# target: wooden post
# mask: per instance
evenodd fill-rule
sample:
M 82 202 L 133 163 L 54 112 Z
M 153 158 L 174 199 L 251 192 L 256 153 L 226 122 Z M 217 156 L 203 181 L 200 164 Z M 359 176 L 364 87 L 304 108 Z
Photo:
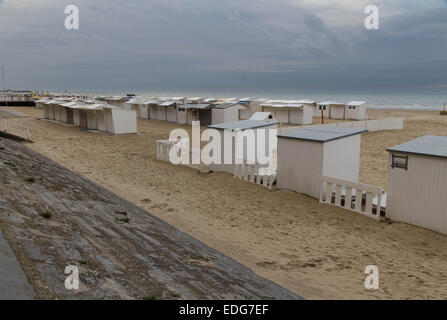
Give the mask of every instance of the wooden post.
M 323 118 L 324 112 L 322 107 L 321 112 L 321 123 L 323 126 L 324 122 L 324 118 L 323 120 L 324 116 Z

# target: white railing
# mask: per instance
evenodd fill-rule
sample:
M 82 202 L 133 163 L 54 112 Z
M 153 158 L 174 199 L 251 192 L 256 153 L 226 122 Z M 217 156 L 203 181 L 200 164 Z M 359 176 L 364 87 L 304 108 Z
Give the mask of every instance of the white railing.
M 261 185 L 271 190 L 276 179 L 276 170 L 269 169 L 268 165 L 251 164 L 244 163 L 240 164 L 234 164 L 234 178 L 239 179 Z
M 30 130 L 28 127 L 24 127 L 16 124 L 12 124 L 5 119 L 0 120 L 0 131 L 1 131 L 6 134 L 10 134 L 26 140 L 31 142 L 31 135 Z
M 177 143 L 169 140 L 158 140 L 156 143 L 156 159 L 159 160 L 168 162 L 172 163 L 171 162 L 169 157 L 172 147 Z M 199 164 L 192 164 L 192 159 L 198 156 L 200 160 L 200 150 L 193 149 L 189 148 L 189 163 L 185 164 L 180 164 L 200 171 L 201 172 L 208 172 L 207 166 L 203 163 Z M 182 151 L 180 148 L 178 151 L 178 156 L 180 157 Z
M 293 126 L 285 127 L 278 129 L 278 134 L 285 134 L 291 132 L 308 128 L 323 126 L 324 127 L 350 128 L 357 129 L 365 129 L 371 132 L 389 130 L 403 130 L 404 118 L 381 118 L 383 119 L 371 120 L 351 121 L 337 122 L 325 124 L 302 126 Z
M 380 213 L 385 211 L 386 204 L 384 203 L 385 195 L 384 189 L 377 187 L 359 183 L 323 176 L 321 179 L 320 202 L 321 203 L 331 204 L 348 210 L 356 212 L 380 221 Z

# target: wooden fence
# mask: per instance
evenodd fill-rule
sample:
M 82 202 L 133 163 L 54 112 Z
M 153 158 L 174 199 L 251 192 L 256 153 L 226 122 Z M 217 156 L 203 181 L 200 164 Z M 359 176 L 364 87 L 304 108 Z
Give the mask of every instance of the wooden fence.
M 234 164 L 234 178 L 239 179 L 261 185 L 271 190 L 276 179 L 276 170 L 271 170 L 267 165 L 251 164 L 244 163 L 240 164 Z
M 385 214 L 386 203 L 385 202 L 384 189 L 377 187 L 364 184 L 323 176 L 321 179 L 320 202 L 337 206 L 348 210 L 353 211 L 377 220 L 380 220 L 381 212 Z
M 172 147 L 177 143 L 169 140 L 157 140 L 156 143 L 156 159 L 159 160 L 168 162 L 172 163 L 169 157 Z M 200 160 L 200 150 L 193 149 L 189 148 L 189 163 L 186 164 L 182 163 L 178 165 L 186 166 L 198 170 L 201 172 L 208 172 L 207 166 L 203 163 L 197 164 L 192 164 L 193 157 L 198 155 Z M 180 148 L 177 155 L 180 156 L 182 151 Z
M 277 130 L 279 134 L 283 134 L 307 128 L 318 127 L 322 126 L 325 127 L 350 128 L 357 129 L 365 129 L 371 132 L 377 131 L 390 130 L 403 130 L 404 118 L 381 118 L 383 119 L 356 121 L 338 122 L 320 125 L 299 126 L 295 126 L 283 127 Z
M 0 119 L 0 132 L 1 132 L 3 136 L 8 137 L 15 139 L 24 140 L 31 142 L 32 142 L 31 137 L 31 133 L 29 128 L 16 124 L 18 123 L 13 123 L 9 122 L 5 119 Z

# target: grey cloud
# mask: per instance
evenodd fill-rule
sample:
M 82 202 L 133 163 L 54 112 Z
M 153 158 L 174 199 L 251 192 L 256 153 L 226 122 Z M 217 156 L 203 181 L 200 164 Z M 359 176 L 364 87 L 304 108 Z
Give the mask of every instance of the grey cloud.
M 445 8 L 408 13 L 403 11 L 399 14 L 382 18 L 380 31 L 366 31 L 361 24 L 338 24 L 334 26 L 328 23 L 321 12 L 309 9 L 303 1 L 292 7 L 288 1 L 248 0 L 199 1 L 133 0 L 124 2 L 116 0 L 84 0 L 70 1 L 80 7 L 81 30 L 68 31 L 63 28 L 64 4 L 56 0 L 31 10 L 7 8 L 5 1 L 0 10 L 0 43 L 7 43 L 7 49 L 0 50 L 0 62 L 7 65 L 9 83 L 16 87 L 65 89 L 133 89 L 138 90 L 172 88 L 195 90 L 286 88 L 347 88 L 403 86 L 446 83 L 445 61 L 447 25 Z

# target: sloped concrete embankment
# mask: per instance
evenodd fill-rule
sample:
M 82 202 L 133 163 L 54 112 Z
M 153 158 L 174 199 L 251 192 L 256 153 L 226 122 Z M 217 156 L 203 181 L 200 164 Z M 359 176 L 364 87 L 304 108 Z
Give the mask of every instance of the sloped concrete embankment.
M 297 295 L 259 276 L 245 267 L 116 195 L 16 142 L 3 139 L 0 143 L 0 227 L 16 255 L 38 298 L 51 299 L 176 299 L 180 298 L 197 299 L 298 299 Z M 65 277 L 64 270 L 67 265 L 79 266 L 81 286 L 78 290 L 67 290 L 64 285 Z

